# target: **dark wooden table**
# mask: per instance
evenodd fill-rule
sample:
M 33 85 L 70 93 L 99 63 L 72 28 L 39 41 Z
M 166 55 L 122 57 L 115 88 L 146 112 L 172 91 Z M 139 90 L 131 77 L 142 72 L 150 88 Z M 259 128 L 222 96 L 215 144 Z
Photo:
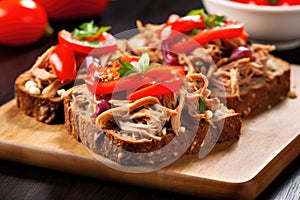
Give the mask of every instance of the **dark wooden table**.
M 59 172 L 7 161 L 0 159 L 0 199 L 145 199 L 180 199 L 187 198 L 192 199 L 196 197 L 145 188 L 89 178 L 71 174 Z M 171 13 L 186 14 L 189 10 L 202 7 L 201 1 L 197 0 L 179 0 L 175 1 L 169 0 L 118 0 L 113 2 L 105 12 L 98 16 L 92 18 L 69 21 L 51 21 L 51 24 L 56 32 L 62 29 L 71 30 L 83 22 L 92 19 L 99 25 L 112 25 L 111 33 L 116 34 L 129 29 L 135 28 L 135 20 L 139 19 L 146 23 L 162 23 Z M 31 67 L 36 58 L 40 54 L 53 44 L 57 43 L 56 33 L 52 36 L 43 38 L 35 44 L 24 47 L 10 47 L 0 46 L 0 105 L 1 105 L 13 98 L 13 87 L 14 81 L 18 74 Z M 300 199 L 300 157 L 298 156 L 260 195 L 257 199 Z M 287 51 L 275 51 L 273 54 L 286 60 L 294 64 L 300 64 L 300 48 Z

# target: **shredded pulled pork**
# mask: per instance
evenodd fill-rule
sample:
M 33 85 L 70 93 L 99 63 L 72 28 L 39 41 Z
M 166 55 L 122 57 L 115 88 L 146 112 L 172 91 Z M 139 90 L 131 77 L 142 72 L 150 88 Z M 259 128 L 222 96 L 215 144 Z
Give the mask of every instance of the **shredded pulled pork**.
M 96 122 L 100 127 L 102 129 L 113 129 L 116 124 L 119 128 L 121 135 L 129 136 L 133 139 L 140 139 L 151 138 L 155 140 L 160 140 L 165 131 L 163 130 L 169 123 L 171 118 L 178 115 L 181 110 L 168 108 L 162 105 L 158 98 L 149 96 L 132 102 L 125 100 L 111 100 L 112 108 L 102 113 L 96 118 Z M 173 126 L 171 127 L 177 127 L 177 124 Z
M 150 138 L 154 140 L 161 140 L 161 136 L 168 133 L 179 134 L 184 116 L 187 112 L 189 119 L 198 120 L 205 118 L 213 119 L 218 117 L 222 117 L 219 113 L 225 114 L 232 112 L 222 105 L 218 99 L 214 98 L 210 98 L 210 91 L 208 88 L 208 84 L 207 74 L 214 75 L 215 71 L 210 71 L 210 64 L 215 61 L 219 60 L 219 64 L 226 64 L 227 60 L 221 60 L 223 55 L 221 48 L 217 45 L 223 44 L 232 48 L 240 41 L 229 42 L 216 41 L 216 44 L 207 45 L 205 49 L 196 49 L 188 55 L 178 55 L 179 64 L 182 64 L 186 70 L 186 78 L 181 89 L 179 91 L 157 97 L 145 97 L 136 101 L 120 100 L 110 100 L 112 108 L 101 113 L 96 119 L 96 124 L 103 130 L 108 129 L 113 130 L 122 137 L 138 140 Z M 162 42 L 157 39 L 157 31 L 162 27 L 158 25 L 149 25 L 143 26 L 139 20 L 136 26 L 141 30 L 139 34 L 128 40 L 128 48 L 133 55 L 141 55 L 144 51 L 149 54 L 151 62 L 157 62 L 162 63 L 163 59 L 161 49 Z M 204 101 L 210 113 L 200 112 L 200 100 Z M 240 72 L 237 70 L 232 72 L 231 77 L 236 76 Z M 236 91 L 239 85 L 231 85 Z M 217 65 L 214 69 L 218 69 Z
M 49 61 L 49 57 L 52 51 L 54 50 L 55 46 L 52 46 L 44 53 L 39 57 L 33 66 L 28 73 L 29 75 L 26 80 L 27 82 L 29 81 L 34 83 L 34 85 L 30 87 L 35 89 L 35 93 L 33 94 L 40 95 L 51 98 L 58 96 L 57 91 L 70 83 L 69 81 L 61 82 L 58 78 L 50 65 Z M 28 91 L 32 94 L 31 90 Z
M 118 60 L 118 59 L 126 54 L 131 50 L 129 44 L 128 45 L 128 40 L 119 39 L 117 40 L 116 40 L 118 48 L 119 49 L 114 52 L 105 54 L 102 54 L 99 58 L 99 64 L 102 66 L 107 66 L 112 64 L 112 62 Z
M 181 55 L 181 62 L 191 67 L 189 73 L 202 73 L 206 75 L 209 81 L 210 85 L 222 91 L 227 91 L 225 92 L 239 95 L 242 88 L 257 84 L 255 78 L 272 76 L 272 69 L 268 68 L 267 62 L 272 59 L 272 57 L 269 52 L 275 49 L 273 45 L 266 45 L 254 44 L 250 46 L 253 48 L 253 58 L 247 57 L 242 57 L 236 60 L 230 61 L 228 53 L 237 47 L 246 45 L 244 40 L 238 39 L 217 39 L 206 44 L 201 48 L 197 48 L 188 54 L 186 55 Z
M 179 64 L 184 66 L 187 74 L 200 73 L 204 74 L 208 79 L 211 86 L 225 92 L 239 95 L 241 90 L 256 83 L 256 78 L 263 77 L 270 77 L 274 75 L 273 73 L 278 67 L 269 63 L 272 58 L 269 52 L 275 49 L 274 45 L 249 44 L 244 40 L 240 38 L 232 38 L 228 39 L 216 39 L 205 44 L 201 47 L 197 48 L 186 54 L 178 54 L 178 60 Z M 148 52 L 152 61 L 161 63 L 164 62 L 161 49 L 162 47 L 162 41 L 158 39 L 158 32 L 164 24 L 158 25 L 147 24 L 144 26 L 141 21 L 137 21 L 137 26 L 140 31 L 140 33 L 129 40 L 128 44 L 133 54 L 139 55 L 143 52 Z M 242 57 L 236 60 L 229 60 L 229 56 L 234 49 L 243 46 L 249 46 L 253 51 L 253 55 L 251 58 L 247 57 Z
M 128 40 L 128 43 L 131 53 L 135 55 L 140 56 L 143 52 L 147 52 L 150 58 L 151 62 L 156 63 L 162 63 L 163 59 L 161 51 L 161 41 L 158 37 L 158 31 L 161 29 L 162 25 L 157 25 L 147 24 L 144 26 L 141 21 L 137 21 L 136 24 L 140 32 L 140 33 L 133 37 Z

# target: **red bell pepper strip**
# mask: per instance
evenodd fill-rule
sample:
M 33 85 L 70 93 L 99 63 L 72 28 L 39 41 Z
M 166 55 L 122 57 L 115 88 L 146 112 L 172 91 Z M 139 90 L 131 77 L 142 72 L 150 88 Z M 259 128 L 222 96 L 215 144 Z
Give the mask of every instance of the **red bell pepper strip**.
M 174 52 L 186 52 L 191 50 L 195 48 L 199 45 L 202 45 L 212 40 L 222 38 L 230 38 L 241 37 L 245 38 L 244 25 L 240 23 L 233 21 L 228 21 L 222 26 L 203 30 L 198 33 L 185 41 L 181 43 L 178 43 L 172 46 L 171 49 Z
M 144 87 L 132 93 L 127 96 L 127 99 L 131 100 L 135 100 L 148 96 L 158 96 L 160 95 L 172 93 L 176 91 L 181 87 L 182 79 L 178 78 L 171 80 L 155 84 L 150 85 L 146 87 Z
M 149 85 L 145 87 L 143 87 L 131 93 L 128 93 L 127 96 L 128 99 L 133 100 L 139 99 L 148 96 L 158 96 L 164 94 L 168 94 L 177 91 L 181 86 L 182 82 L 182 78 L 185 74 L 185 69 L 181 66 L 172 66 L 164 65 L 162 66 L 156 67 L 151 69 L 144 74 L 144 77 L 149 79 Z
M 161 86 L 158 85 L 166 85 L 165 87 L 169 86 L 171 88 L 175 91 L 179 88 L 176 85 L 178 85 L 179 81 L 183 75 L 184 71 L 183 67 L 179 66 L 168 66 L 168 67 L 165 66 L 161 67 L 156 67 L 150 70 L 144 74 L 136 74 L 126 77 L 120 78 L 116 80 L 102 80 L 89 76 L 85 80 L 85 82 L 89 91 L 95 94 L 102 95 L 111 94 L 115 92 L 126 91 L 130 93 L 132 91 L 136 91 L 143 90 L 139 92 L 139 96 L 142 96 L 143 91 L 147 91 L 146 87 L 149 88 L 149 91 L 145 93 L 144 97 L 149 95 L 149 94 L 156 85 L 158 86 L 157 91 L 149 96 L 157 96 L 157 94 L 164 94 L 166 90 L 160 90 Z M 166 93 L 167 93 L 171 90 L 169 89 Z M 177 87 L 173 87 L 174 84 Z
M 94 93 L 95 94 L 111 94 L 114 92 L 118 92 L 123 90 L 130 89 L 136 87 L 137 83 L 139 85 L 143 85 L 143 86 L 149 82 L 149 81 L 144 78 L 141 74 L 137 74 L 124 78 L 120 78 L 120 74 L 116 71 L 120 68 L 120 63 L 117 61 L 111 64 L 111 66 L 107 67 L 96 66 L 96 65 L 97 64 L 93 63 L 89 66 L 88 73 L 87 78 L 86 76 L 85 82 L 90 92 Z M 135 62 L 139 60 L 139 58 L 137 57 L 129 56 L 125 55 L 120 59 L 124 62 Z
M 177 20 L 171 23 L 166 23 L 167 26 L 171 26 L 171 29 L 175 31 L 181 32 L 185 32 L 190 31 L 194 29 L 204 28 L 205 26 L 205 24 L 202 16 L 198 15 L 192 15 L 190 16 L 186 16 L 178 18 Z
M 178 32 L 183 33 L 191 31 L 195 29 L 204 28 L 205 28 L 205 25 L 203 17 L 199 15 L 195 15 L 180 17 L 177 15 L 174 14 L 169 16 L 167 23 L 164 26 L 159 32 L 158 35 L 160 39 L 165 39 L 171 37 L 176 37 L 170 35 L 177 35 L 176 33 Z
M 77 71 L 77 66 L 75 57 L 74 52 L 65 46 L 63 45 L 57 45 L 52 52 L 49 57 L 49 61 L 50 65 L 59 79 L 62 81 L 70 80 L 74 80 L 76 79 Z
M 144 74 L 135 74 L 125 77 L 119 78 L 119 77 L 115 80 L 103 80 L 94 77 L 92 70 L 85 80 L 85 82 L 89 91 L 95 94 L 102 95 L 113 94 L 114 92 L 127 91 L 127 98 L 131 100 L 136 100 L 136 99 L 148 96 L 156 96 L 176 91 L 180 88 L 182 82 L 182 78 L 185 72 L 183 67 L 179 66 L 161 66 L 159 67 L 155 67 L 149 70 Z M 106 67 L 111 71 L 115 71 L 117 74 L 115 67 Z
M 94 94 L 102 95 L 113 94 L 114 92 L 118 92 L 127 90 L 131 90 L 136 89 L 137 85 L 141 87 L 146 86 L 144 85 L 149 85 L 149 80 L 144 77 L 140 74 L 135 74 L 137 75 L 128 76 L 130 77 L 121 78 L 118 80 L 103 81 L 99 80 L 93 80 L 89 78 L 85 78 L 85 82 L 89 91 L 93 93 Z
M 117 49 L 116 41 L 114 37 L 110 34 L 106 32 L 103 32 L 100 38 L 102 38 L 95 45 L 91 46 L 78 39 L 74 38 L 71 33 L 65 30 L 61 30 L 58 34 L 58 40 L 60 44 L 64 44 L 65 45 L 72 50 L 78 53 L 87 54 L 91 54 L 96 55 L 103 54 L 116 51 Z
M 154 80 L 165 81 L 165 80 L 169 80 L 175 77 L 181 77 L 185 76 L 185 71 L 183 67 L 182 66 L 168 65 L 161 65 L 163 66 L 156 67 L 149 70 L 145 73 L 145 77 L 146 76 Z

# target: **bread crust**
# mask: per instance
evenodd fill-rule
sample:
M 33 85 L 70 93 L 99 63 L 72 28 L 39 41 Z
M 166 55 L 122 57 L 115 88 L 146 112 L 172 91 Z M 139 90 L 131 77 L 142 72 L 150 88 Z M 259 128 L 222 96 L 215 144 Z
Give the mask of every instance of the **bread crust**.
M 203 141 L 209 130 L 208 141 L 213 143 L 235 141 L 240 137 L 242 123 L 240 115 L 237 113 L 232 114 L 223 119 L 217 121 L 213 124 L 208 120 L 204 118 L 199 121 L 198 131 L 196 131 L 186 128 L 186 130 L 181 132 L 177 135 L 173 134 L 167 134 L 161 137 L 161 141 L 150 139 L 146 139 L 139 141 L 129 140 L 123 138 L 113 130 L 100 130 L 96 125 L 93 118 L 86 111 L 90 105 L 86 105 L 81 111 L 75 111 L 72 107 L 72 94 L 73 88 L 67 92 L 67 94 L 64 100 L 65 116 L 65 124 L 70 134 L 71 134 L 89 148 L 92 152 L 118 163 L 125 165 L 146 165 L 159 164 L 167 162 L 168 163 L 185 153 L 187 154 L 198 153 L 201 147 Z M 86 95 L 87 99 L 91 98 Z
M 27 115 L 37 120 L 37 121 L 49 124 L 60 124 L 64 122 L 63 96 L 63 92 L 73 86 L 74 81 L 60 81 L 52 69 L 49 62 L 49 57 L 56 46 L 51 46 L 40 56 L 37 59 L 33 66 L 28 70 L 22 73 L 16 78 L 14 86 L 15 94 L 15 98 L 17 105 L 22 112 Z M 26 87 L 27 82 L 31 82 L 38 91 L 39 92 L 31 92 L 29 88 L 32 86 Z M 61 90 L 61 94 L 58 96 L 58 90 Z M 36 77 L 40 75 L 40 79 Z
M 27 115 L 36 119 L 37 121 L 42 122 L 49 124 L 64 123 L 63 98 L 59 97 L 52 98 L 41 96 L 43 95 L 37 95 L 29 93 L 25 86 L 29 72 L 28 70 L 17 77 L 15 84 L 15 98 L 19 109 Z
M 288 95 L 290 88 L 290 64 L 283 60 L 275 57 L 271 58 L 283 67 L 278 72 L 274 72 L 273 76 L 262 78 L 257 79 L 257 84 L 251 87 L 246 88 L 241 90 L 239 95 L 233 94 L 219 95 L 213 92 L 212 94 L 220 99 L 229 108 L 233 109 L 244 117 L 248 117 L 256 115 L 266 110 L 271 108 L 284 100 Z

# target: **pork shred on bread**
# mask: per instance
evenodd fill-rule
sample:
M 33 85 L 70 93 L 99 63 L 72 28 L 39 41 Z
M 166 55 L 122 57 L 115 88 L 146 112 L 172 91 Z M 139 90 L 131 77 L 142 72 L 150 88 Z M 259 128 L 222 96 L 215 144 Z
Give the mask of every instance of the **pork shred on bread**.
M 25 114 L 34 118 L 38 121 L 50 124 L 53 123 L 64 123 L 63 100 L 63 95 L 64 91 L 72 87 L 72 81 L 66 81 L 62 82 L 56 75 L 50 65 L 49 61 L 49 57 L 54 48 L 54 45 L 48 49 L 38 58 L 33 66 L 28 70 L 19 75 L 15 81 L 15 98 L 18 106 Z
M 271 45 L 253 44 L 250 46 L 244 43 L 244 41 L 237 39 L 224 39 L 222 40 L 216 40 L 204 46 L 204 51 L 210 55 L 211 55 L 212 61 L 206 61 L 202 59 L 203 57 L 199 56 L 203 50 L 196 49 L 189 55 L 184 58 L 194 64 L 195 70 L 203 72 L 207 77 L 210 83 L 210 88 L 212 92 L 212 95 L 218 97 L 222 102 L 226 103 L 227 107 L 233 109 L 244 117 L 251 116 L 258 114 L 278 104 L 286 98 L 290 89 L 290 64 L 287 62 L 270 54 L 270 52 L 276 48 Z M 224 49 L 231 50 L 245 47 L 252 51 L 252 55 L 231 60 L 230 56 L 226 53 Z M 207 67 L 203 67 L 205 63 L 210 63 Z M 196 64 L 197 62 L 202 64 Z
M 40 56 L 37 59 L 33 66 L 28 70 L 19 75 L 15 81 L 15 98 L 17 102 L 17 105 L 25 114 L 34 118 L 38 121 L 49 124 L 64 123 L 64 115 L 63 100 L 65 91 L 74 86 L 74 83 L 81 85 L 86 74 L 86 63 L 88 62 L 88 58 L 83 54 L 76 54 L 77 74 L 76 80 L 64 81 L 60 80 L 50 65 L 49 58 L 55 47 L 56 46 L 51 46 Z M 99 59 L 103 65 L 107 65 L 114 60 L 124 54 L 123 51 L 125 51 L 128 46 L 125 40 L 117 40 L 118 49 L 115 52 L 99 55 Z
M 242 124 L 240 115 L 232 110 L 227 108 L 216 98 L 210 98 L 210 92 L 207 88 L 207 78 L 200 74 L 190 74 L 180 90 L 170 94 L 166 94 L 156 97 L 147 96 L 134 101 L 110 99 L 111 108 L 103 112 L 99 115 L 95 117 L 98 96 L 89 92 L 85 85 L 77 86 L 67 91 L 65 99 L 65 123 L 68 130 L 72 135 L 84 144 L 95 153 L 116 162 L 126 165 L 144 165 L 168 162 L 177 158 L 183 154 L 196 153 L 200 151 L 203 140 L 207 137 L 210 143 L 235 141 L 239 138 Z M 205 110 L 199 111 L 199 101 L 205 101 Z
M 140 55 L 142 51 L 149 51 L 152 60 L 158 62 L 178 62 L 179 65 L 185 66 L 187 73 L 203 73 L 209 79 L 209 87 L 212 91 L 212 95 L 218 97 L 229 108 L 233 109 L 244 117 L 258 114 L 276 105 L 286 98 L 290 89 L 290 64 L 283 60 L 272 55 L 271 52 L 276 49 L 274 45 L 267 45 L 251 43 L 240 38 L 220 39 L 214 39 L 192 50 L 185 53 L 172 52 L 171 59 L 169 54 L 166 59 L 163 54 L 171 47 L 166 47 L 162 40 L 157 38 L 162 25 L 158 25 L 146 24 L 144 27 L 139 21 L 137 25 L 140 31 L 140 33 L 129 40 L 129 45 L 134 49 L 133 53 Z

